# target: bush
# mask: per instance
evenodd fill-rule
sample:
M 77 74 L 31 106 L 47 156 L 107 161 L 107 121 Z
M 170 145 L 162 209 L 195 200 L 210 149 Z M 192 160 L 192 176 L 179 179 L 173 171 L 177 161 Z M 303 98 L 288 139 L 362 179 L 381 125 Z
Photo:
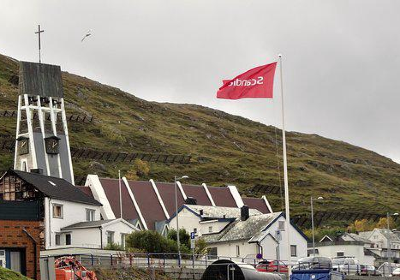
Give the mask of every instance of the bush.
M 142 250 L 148 253 L 177 253 L 177 245 L 175 241 L 170 239 L 166 238 L 157 232 L 148 230 L 146 231 L 138 231 L 134 232 L 127 236 L 126 241 L 126 248 L 134 248 Z
M 123 251 L 124 251 L 124 248 L 120 245 L 116 243 L 110 243 L 106 245 L 104 249 L 107 250 Z

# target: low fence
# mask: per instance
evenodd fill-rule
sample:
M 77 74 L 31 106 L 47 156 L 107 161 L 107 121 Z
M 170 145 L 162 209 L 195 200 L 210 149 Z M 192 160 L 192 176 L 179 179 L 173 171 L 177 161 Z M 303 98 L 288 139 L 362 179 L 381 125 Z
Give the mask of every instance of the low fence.
M 146 270 L 151 279 L 157 279 L 156 275 L 160 272 L 167 274 L 170 278 L 186 280 L 192 279 L 197 280 L 202 279 L 203 274 L 208 267 L 219 267 L 221 271 L 226 271 L 225 280 L 235 279 L 236 273 L 232 264 L 212 264 L 217 260 L 230 260 L 236 262 L 235 266 L 243 270 L 254 270 L 254 267 L 260 260 L 251 258 L 241 258 L 205 255 L 174 254 L 140 253 L 121 253 L 119 254 L 100 255 L 86 254 L 75 255 L 75 258 L 85 267 L 90 270 L 95 270 L 99 268 L 103 270 L 124 270 L 124 274 L 129 274 L 131 268 Z M 51 263 L 54 263 L 54 256 L 45 257 L 41 257 L 42 280 L 53 280 L 53 274 Z M 217 279 L 214 277 L 204 279 L 211 280 Z
M 259 263 L 260 259 L 222 256 L 188 254 L 180 254 L 180 258 L 178 254 L 150 253 L 120 253 L 122 254 L 98 255 L 92 255 L 84 254 L 76 255 L 76 257 L 84 266 L 91 267 L 96 267 L 98 266 L 111 268 L 114 267 L 127 267 L 150 268 L 164 269 L 165 268 L 179 268 L 205 269 L 212 263 L 217 260 L 228 260 L 239 263 L 247 264 L 254 267 Z

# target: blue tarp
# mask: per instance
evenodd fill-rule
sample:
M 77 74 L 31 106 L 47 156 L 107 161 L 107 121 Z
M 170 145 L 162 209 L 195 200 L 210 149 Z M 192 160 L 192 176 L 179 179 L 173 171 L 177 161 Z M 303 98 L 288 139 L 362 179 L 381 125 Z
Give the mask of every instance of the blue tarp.
M 290 276 L 290 280 L 343 280 L 344 276 L 340 273 L 326 269 L 318 269 L 314 270 L 294 270 L 292 271 L 292 275 Z

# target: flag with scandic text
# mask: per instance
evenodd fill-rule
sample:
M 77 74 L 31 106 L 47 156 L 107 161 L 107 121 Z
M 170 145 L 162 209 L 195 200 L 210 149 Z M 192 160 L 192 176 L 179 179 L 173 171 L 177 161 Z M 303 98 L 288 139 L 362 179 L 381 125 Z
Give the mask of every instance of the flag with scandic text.
M 223 85 L 219 89 L 217 93 L 217 98 L 224 99 L 231 99 L 254 98 L 273 98 L 273 85 L 276 66 L 276 62 L 261 66 L 251 69 L 244 73 L 237 76 L 231 80 L 223 80 Z

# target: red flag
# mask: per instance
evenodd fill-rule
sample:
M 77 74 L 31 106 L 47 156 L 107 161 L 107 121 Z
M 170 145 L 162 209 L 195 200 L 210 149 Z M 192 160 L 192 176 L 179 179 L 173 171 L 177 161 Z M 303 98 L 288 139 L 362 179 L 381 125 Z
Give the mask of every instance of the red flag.
M 244 73 L 239 75 L 231 80 L 223 80 L 223 86 L 219 88 L 217 94 L 217 98 L 228 99 L 255 98 L 273 98 L 273 85 L 274 77 L 276 66 L 276 62 L 269 64 L 265 65 L 254 68 Z

